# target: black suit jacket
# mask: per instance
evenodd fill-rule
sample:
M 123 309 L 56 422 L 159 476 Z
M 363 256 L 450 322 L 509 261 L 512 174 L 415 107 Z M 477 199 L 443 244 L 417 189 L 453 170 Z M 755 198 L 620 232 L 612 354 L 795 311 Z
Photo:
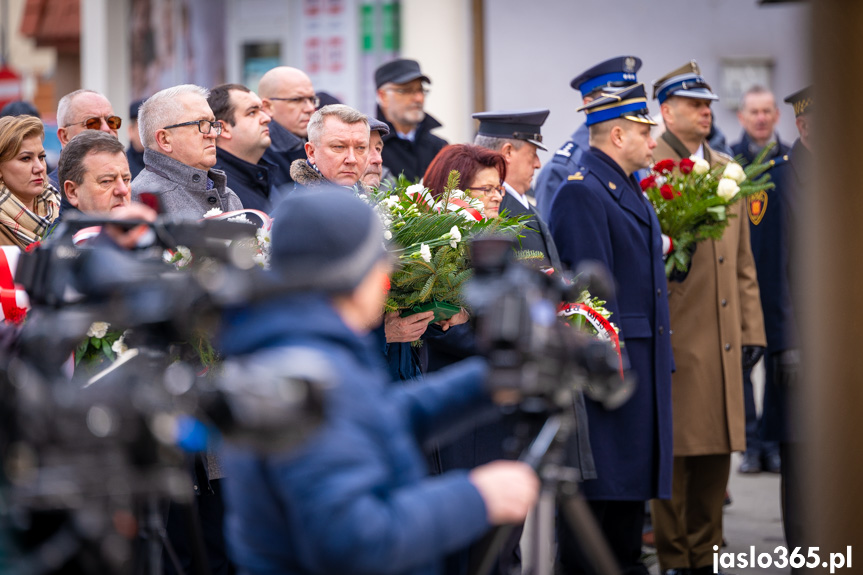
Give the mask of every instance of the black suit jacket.
M 510 216 L 530 215 L 531 217 L 526 223 L 527 227 L 521 239 L 520 250 L 529 250 L 542 252 L 550 265 L 559 273 L 563 270 L 554 241 L 547 226 L 533 206 L 527 208 L 511 195 L 518 192 L 509 189 L 501 202 L 500 211 L 506 210 Z

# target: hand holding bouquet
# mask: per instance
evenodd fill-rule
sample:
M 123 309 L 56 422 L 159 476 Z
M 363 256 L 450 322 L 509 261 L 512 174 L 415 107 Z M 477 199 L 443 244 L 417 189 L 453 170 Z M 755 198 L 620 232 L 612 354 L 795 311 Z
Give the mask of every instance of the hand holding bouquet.
M 774 188 L 769 176 L 765 173 L 772 165 L 763 161 L 770 148 L 768 145 L 746 169 L 736 162 L 711 167 L 704 159 L 692 157 L 683 159 L 678 163 L 671 159 L 665 159 L 653 165 L 649 175 L 641 181 L 641 188 L 654 207 L 662 232 L 670 238 L 671 244 L 665 266 L 667 277 L 674 270 L 681 272 L 688 271 L 695 243 L 708 239 L 720 239 L 729 222 L 728 206 L 747 196 Z

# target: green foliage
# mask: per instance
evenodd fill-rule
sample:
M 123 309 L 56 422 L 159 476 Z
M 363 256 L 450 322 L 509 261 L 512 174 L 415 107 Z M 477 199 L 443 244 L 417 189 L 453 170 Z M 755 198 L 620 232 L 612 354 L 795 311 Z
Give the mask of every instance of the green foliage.
M 443 302 L 459 306 L 465 305 L 461 292 L 463 285 L 472 275 L 469 256 L 469 240 L 487 234 L 500 234 L 515 238 L 524 227 L 527 216 L 494 218 L 477 220 L 463 207 L 456 204 L 465 202 L 480 210 L 481 203 L 459 190 L 459 174 L 452 170 L 443 194 L 436 198 L 432 197 L 429 191 L 401 177 L 392 189 L 380 189 L 371 194 L 371 199 L 391 237 L 392 251 L 398 258 L 398 268 L 391 276 L 390 289 L 385 307 L 386 311 L 402 310 L 432 301 Z
M 765 163 L 764 159 L 771 149 L 769 145 L 752 162 L 743 169 L 746 179 L 738 185 L 740 190 L 728 201 L 717 195 L 717 189 L 726 166 L 719 164 L 703 174 L 690 173 L 683 176 L 676 167 L 673 173 L 667 175 L 667 183 L 674 190 L 672 199 L 663 198 L 659 184 L 646 190 L 647 197 L 654 207 L 662 232 L 672 239 L 674 249 L 667 259 L 665 266 L 667 276 L 675 268 L 685 272 L 690 264 L 692 245 L 709 239 L 720 239 L 734 214 L 728 213 L 727 207 L 757 192 L 770 190 L 775 187 L 766 171 L 770 169 L 772 163 Z M 653 172 L 652 177 L 660 178 L 664 176 Z
M 100 338 L 89 336 L 76 347 L 74 355 L 76 368 L 83 363 L 83 367 L 91 368 L 98 367 L 106 362 L 113 362 L 115 359 L 115 354 L 111 346 L 123 335 L 123 331 L 107 331 L 104 337 Z

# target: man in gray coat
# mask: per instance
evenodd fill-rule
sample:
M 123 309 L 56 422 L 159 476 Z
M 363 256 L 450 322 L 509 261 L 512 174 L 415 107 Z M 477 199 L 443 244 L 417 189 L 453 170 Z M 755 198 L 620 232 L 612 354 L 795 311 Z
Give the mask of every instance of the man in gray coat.
M 133 199 L 138 201 L 143 193 L 154 194 L 159 200 L 161 211 L 197 220 L 213 208 L 229 211 L 242 209 L 242 202 L 227 186 L 224 171 L 212 169 L 216 162 L 216 139 L 221 132 L 221 122 L 217 122 L 207 101 L 208 89 L 189 84 L 171 87 L 154 94 L 140 108 L 138 121 L 141 140 L 145 146 L 144 159 L 145 168 L 132 182 Z

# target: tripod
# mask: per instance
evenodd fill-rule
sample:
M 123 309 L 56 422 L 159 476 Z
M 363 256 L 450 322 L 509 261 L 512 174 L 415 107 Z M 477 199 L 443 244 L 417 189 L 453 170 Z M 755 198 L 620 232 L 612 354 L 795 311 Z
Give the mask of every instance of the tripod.
M 559 508 L 563 510 L 564 517 L 599 575 L 616 575 L 620 572 L 615 560 L 585 500 L 578 490 L 578 471 L 564 466 L 566 441 L 575 426 L 575 417 L 572 411 L 550 414 L 532 442 L 523 452 L 519 459 L 534 468 L 542 480 L 543 492 L 555 494 Z M 526 533 L 531 549 L 531 564 L 523 566 L 524 575 L 553 575 L 553 566 L 547 550 L 551 547 L 551 533 L 553 533 L 554 516 L 548 517 L 540 502 L 537 506 L 535 520 Z M 513 526 L 502 526 L 495 529 L 494 534 L 479 567 L 473 575 L 487 575 L 497 558 L 500 549 L 512 530 Z

